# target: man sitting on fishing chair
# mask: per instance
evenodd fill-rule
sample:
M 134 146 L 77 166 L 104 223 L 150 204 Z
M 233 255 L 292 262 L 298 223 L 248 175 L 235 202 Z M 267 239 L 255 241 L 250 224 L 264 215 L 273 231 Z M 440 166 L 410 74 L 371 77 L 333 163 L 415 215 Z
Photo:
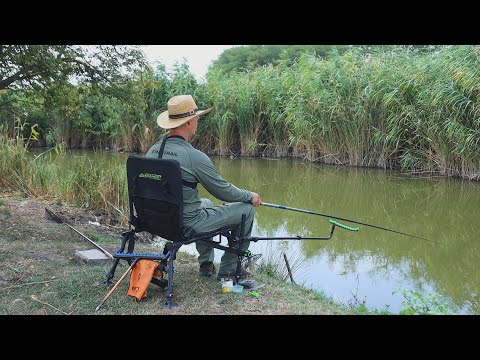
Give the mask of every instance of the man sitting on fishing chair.
M 254 208 L 263 204 L 258 193 L 240 189 L 222 178 L 207 155 L 201 151 L 193 147 L 189 142 L 196 132 L 200 116 L 210 112 L 212 108 L 205 110 L 199 110 L 191 95 L 181 95 L 170 98 L 167 104 L 167 110 L 158 115 L 157 122 L 160 127 L 169 130 L 168 134 L 150 148 L 145 156 L 154 158 L 158 158 L 163 145 L 162 159 L 175 159 L 180 163 L 183 188 L 183 210 L 184 224 L 199 233 L 211 231 L 230 225 L 241 224 L 242 213 L 246 215 L 244 235 L 248 239 L 251 235 L 254 218 Z M 200 242 L 196 242 L 196 248 L 199 254 L 198 260 L 200 265 L 199 276 L 211 277 L 215 273 L 214 258 L 214 249 Z M 234 278 L 237 264 L 237 255 L 224 251 L 220 264 L 217 280 Z M 197 183 L 201 184 L 207 191 L 218 199 L 231 203 L 215 207 L 209 199 L 204 198 L 200 199 L 196 187 Z M 244 280 L 253 276 L 242 268 L 240 278 Z M 243 251 L 247 250 L 250 242 L 244 240 Z M 240 236 L 240 226 L 233 232 L 234 236 Z

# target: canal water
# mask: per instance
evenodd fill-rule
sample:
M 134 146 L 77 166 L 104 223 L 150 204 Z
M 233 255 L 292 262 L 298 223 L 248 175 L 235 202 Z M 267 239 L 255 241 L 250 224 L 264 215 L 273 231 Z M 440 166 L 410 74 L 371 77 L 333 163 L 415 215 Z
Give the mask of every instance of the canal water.
M 478 224 L 480 212 L 480 183 L 443 178 L 412 178 L 396 172 L 313 164 L 290 160 L 244 159 L 219 157 L 212 160 L 223 177 L 240 187 L 259 193 L 263 201 L 358 221 L 426 238 L 432 242 L 343 221 L 339 222 L 354 227 L 361 227 L 357 233 L 337 228 L 329 241 L 313 240 L 259 241 L 250 247 L 253 253 L 262 253 L 262 258 L 277 262 L 285 267 L 280 253 L 284 252 L 295 270 L 293 275 L 296 282 L 321 292 L 347 305 L 362 304 L 371 309 L 385 309 L 398 314 L 405 299 L 401 294 L 401 290 L 417 292 L 426 299 L 433 293 L 441 295 L 440 300 L 448 302 L 450 311 L 461 314 L 480 314 L 480 242 Z M 328 236 L 331 226 L 328 218 L 269 207 L 257 207 L 252 236 Z M 213 198 L 203 189 L 199 189 L 202 196 Z M 216 249 L 216 262 L 220 259 L 222 252 Z
M 212 157 L 212 161 L 224 178 L 241 188 L 257 192 L 265 202 L 303 209 L 387 228 L 429 239 L 431 242 L 344 221 L 339 222 L 352 227 L 360 226 L 359 232 L 351 232 L 337 227 L 330 240 L 291 240 L 259 241 L 251 244 L 250 251 L 263 254 L 259 261 L 277 262 L 280 267 L 286 267 L 281 253 L 285 252 L 292 268 L 295 282 L 321 292 L 346 305 L 363 305 L 372 310 L 386 309 L 395 313 L 399 312 L 405 299 L 398 291 L 415 291 L 425 298 L 436 292 L 449 306 L 450 311 L 459 314 L 480 314 L 480 240 L 479 231 L 480 199 L 480 183 L 439 177 L 428 178 L 410 177 L 397 172 L 313 164 L 294 160 Z M 331 227 L 329 218 L 263 206 L 255 208 L 255 219 L 252 236 L 302 236 L 317 237 L 328 236 Z M 87 156 L 114 157 L 113 163 L 126 161 L 127 154 L 97 153 L 86 152 Z M 216 204 L 222 204 L 199 185 L 200 197 L 208 197 Z M 194 244 L 181 248 L 195 254 Z M 223 252 L 215 249 L 215 261 L 219 261 Z

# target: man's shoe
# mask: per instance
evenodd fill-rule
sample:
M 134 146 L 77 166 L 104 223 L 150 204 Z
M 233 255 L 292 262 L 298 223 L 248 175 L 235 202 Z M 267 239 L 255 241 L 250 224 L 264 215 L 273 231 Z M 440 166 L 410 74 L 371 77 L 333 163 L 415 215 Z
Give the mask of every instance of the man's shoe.
M 226 280 L 234 280 L 235 278 L 235 270 L 234 272 L 222 273 L 218 273 L 217 278 L 218 281 L 221 281 L 222 278 Z M 252 274 L 244 269 L 241 269 L 240 278 L 240 280 L 244 280 L 253 278 L 253 274 Z
M 205 262 L 200 265 L 199 274 L 200 276 L 207 277 L 211 277 L 215 271 L 216 270 L 214 265 L 213 262 Z

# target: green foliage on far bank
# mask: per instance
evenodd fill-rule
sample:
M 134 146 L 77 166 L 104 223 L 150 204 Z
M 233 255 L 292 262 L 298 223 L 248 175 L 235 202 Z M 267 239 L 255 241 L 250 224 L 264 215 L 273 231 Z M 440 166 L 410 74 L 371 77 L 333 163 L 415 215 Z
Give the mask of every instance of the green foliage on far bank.
M 243 155 L 257 155 L 276 156 L 287 155 L 303 157 L 311 161 L 357 166 L 399 169 L 410 171 L 461 177 L 479 180 L 480 154 L 478 145 L 480 141 L 480 48 L 472 46 L 448 46 L 433 52 L 423 52 L 393 48 L 387 52 L 365 54 L 361 51 L 349 51 L 326 61 L 307 54 L 292 65 L 280 63 L 276 66 L 259 67 L 245 73 L 233 73 L 227 76 L 220 72 L 209 72 L 208 89 L 214 109 L 207 119 L 213 137 L 217 138 L 217 150 L 221 153 L 235 151 Z
M 282 62 L 292 65 L 302 54 L 309 53 L 321 58 L 329 58 L 343 53 L 350 47 L 346 45 L 250 45 L 248 46 L 240 46 L 234 47 L 224 50 L 217 60 L 213 62 L 209 70 L 212 71 L 218 71 L 225 73 L 251 71 L 258 67 L 266 66 L 271 64 L 273 65 Z
M 359 52 L 363 54 L 384 53 L 394 50 L 402 49 L 414 51 L 418 53 L 434 52 L 440 46 L 414 45 L 405 45 L 401 46 L 389 45 L 248 45 L 246 46 L 238 46 L 226 49 L 222 53 L 210 66 L 210 71 L 219 71 L 225 74 L 233 72 L 242 72 L 254 70 L 259 67 L 283 63 L 289 66 L 294 64 L 300 57 L 306 54 L 310 54 L 320 59 L 330 60 L 337 56 L 342 55 L 350 49 Z
M 213 107 L 213 111 L 203 118 L 193 144 L 205 151 L 221 155 L 284 156 L 299 157 L 307 160 L 343 165 L 397 169 L 415 173 L 444 175 L 480 180 L 480 98 L 480 53 L 479 46 L 457 46 L 387 46 L 325 47 L 321 56 L 300 52 L 301 47 L 291 46 L 281 47 L 285 54 L 296 54 L 276 57 L 274 62 L 252 61 L 246 72 L 226 72 L 212 65 L 205 84 L 197 82 L 185 64 L 178 64 L 169 74 L 161 64 L 155 69 L 147 67 L 138 68 L 113 86 L 85 83 L 73 84 L 66 82 L 52 83 L 41 91 L 26 89 L 22 91 L 0 90 L 0 122 L 8 138 L 17 138 L 21 127 L 21 134 L 25 139 L 35 124 L 39 139 L 29 144 L 43 146 L 64 143 L 70 148 L 95 148 L 144 152 L 165 132 L 156 125 L 156 116 L 166 108 L 166 101 L 173 95 L 191 93 L 200 108 Z M 259 46 L 256 57 L 263 58 L 281 48 Z M 320 52 L 321 46 L 313 46 Z

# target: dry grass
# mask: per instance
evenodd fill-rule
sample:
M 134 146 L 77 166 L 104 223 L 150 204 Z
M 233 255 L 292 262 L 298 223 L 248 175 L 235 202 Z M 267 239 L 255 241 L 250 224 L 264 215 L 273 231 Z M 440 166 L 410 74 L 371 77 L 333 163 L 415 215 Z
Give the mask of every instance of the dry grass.
M 179 253 L 175 262 L 174 287 L 174 301 L 180 305 L 172 309 L 166 309 L 161 306 L 165 300 L 164 292 L 156 285 L 150 284 L 147 293 L 147 297 L 140 302 L 127 295 L 128 276 L 97 313 L 93 311 L 109 290 L 102 284 L 111 265 L 89 266 L 76 262 L 75 251 L 90 249 L 91 245 L 67 226 L 53 222 L 45 217 L 44 208 L 48 207 L 64 215 L 69 214 L 74 227 L 99 243 L 113 254 L 120 242 L 120 230 L 88 224 L 89 215 L 77 210 L 39 200 L 28 200 L 3 197 L 0 202 L 0 314 L 58 314 L 78 315 L 83 314 L 147 314 L 246 315 L 259 314 L 263 315 L 294 314 L 354 314 L 354 309 L 345 308 L 310 290 L 258 273 L 255 278 L 266 286 L 258 290 L 260 297 L 256 298 L 245 291 L 243 295 L 222 293 L 220 283 L 213 278 L 207 279 L 198 277 L 198 266 L 194 257 L 185 253 Z M 113 281 L 117 281 L 127 268 L 126 261 L 121 261 Z M 147 252 L 152 251 L 152 245 L 138 243 L 135 251 Z

